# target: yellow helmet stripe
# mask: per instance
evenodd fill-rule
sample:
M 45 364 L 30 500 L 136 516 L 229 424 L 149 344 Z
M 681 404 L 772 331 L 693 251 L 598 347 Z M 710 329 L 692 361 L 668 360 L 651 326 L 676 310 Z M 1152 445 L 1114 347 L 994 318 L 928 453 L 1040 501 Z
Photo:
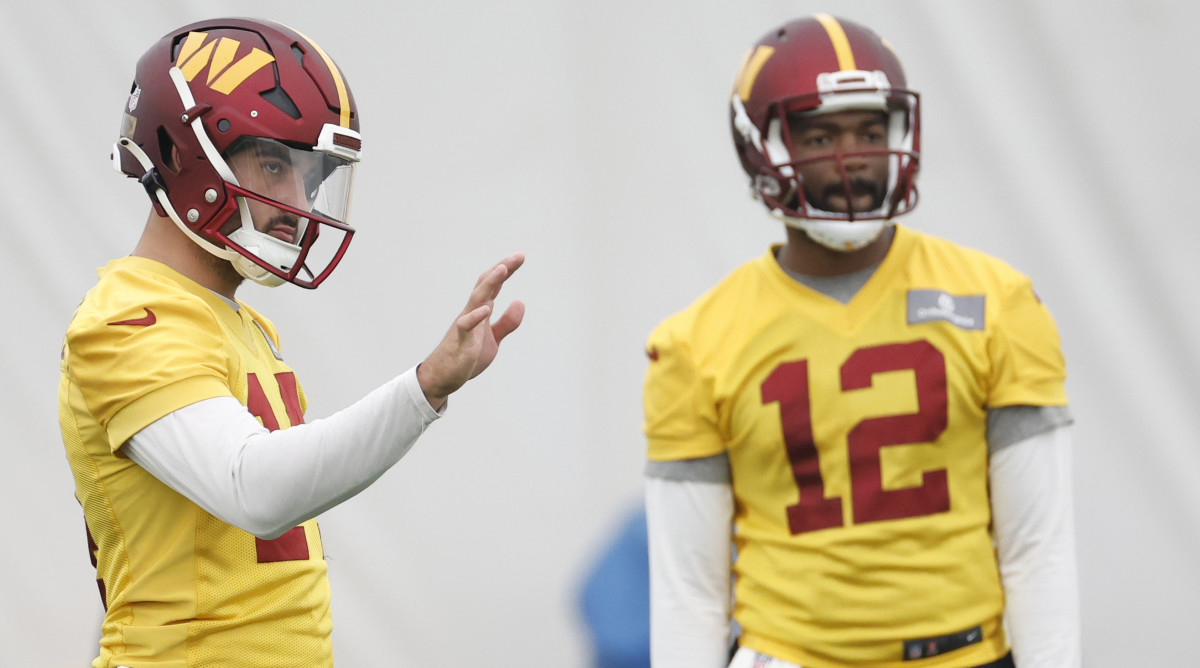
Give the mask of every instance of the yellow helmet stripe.
M 857 69 L 853 53 L 849 41 L 843 28 L 835 18 L 827 14 L 819 13 L 813 16 L 825 29 L 829 36 L 835 51 L 840 69 L 844 71 Z
M 738 93 L 741 100 L 745 102 L 749 100 L 756 78 L 767 61 L 775 52 L 774 48 L 767 46 L 759 46 L 754 50 L 746 54 L 739 69 L 739 73 L 735 81 L 735 89 Z
M 347 87 L 340 72 L 330 57 L 313 40 L 302 33 L 294 31 L 305 39 L 316 51 L 324 61 L 333 78 L 338 96 L 340 112 L 340 126 L 348 129 L 350 125 L 350 107 Z

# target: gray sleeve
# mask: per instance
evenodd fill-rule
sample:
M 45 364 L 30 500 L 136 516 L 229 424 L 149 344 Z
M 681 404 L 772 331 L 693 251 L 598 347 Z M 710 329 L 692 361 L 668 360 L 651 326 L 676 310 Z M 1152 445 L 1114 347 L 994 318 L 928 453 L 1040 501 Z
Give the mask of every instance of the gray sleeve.
M 669 480 L 717 483 L 730 483 L 731 479 L 729 459 L 726 453 L 703 458 L 667 461 L 660 461 L 648 460 L 645 471 L 647 477 Z
M 1067 406 L 1009 406 L 989 410 L 987 420 L 987 440 L 990 453 L 1002 448 L 1074 422 Z M 720 483 L 730 483 L 731 477 L 728 455 L 724 453 L 710 457 L 669 461 L 647 461 L 645 476 L 669 480 Z
M 987 439 L 989 452 L 993 453 L 1005 447 L 1059 427 L 1072 424 L 1074 420 L 1067 406 L 1025 406 L 1007 406 L 988 410 L 987 418 Z

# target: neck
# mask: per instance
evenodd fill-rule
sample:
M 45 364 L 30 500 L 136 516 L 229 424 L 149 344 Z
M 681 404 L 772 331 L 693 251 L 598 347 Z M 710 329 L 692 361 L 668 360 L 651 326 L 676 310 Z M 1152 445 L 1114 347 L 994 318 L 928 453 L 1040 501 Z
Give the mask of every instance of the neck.
M 159 216 L 152 210 L 142 234 L 132 254 L 163 263 L 204 287 L 232 300 L 243 279 L 228 261 L 210 254 L 189 238 L 170 218 Z
M 777 253 L 777 260 L 783 268 L 791 272 L 811 276 L 837 276 L 851 273 L 877 265 L 883 260 L 891 246 L 895 233 L 895 227 L 889 224 L 879 236 L 865 247 L 852 251 L 836 251 L 814 241 L 801 229 L 786 227 L 787 240 Z

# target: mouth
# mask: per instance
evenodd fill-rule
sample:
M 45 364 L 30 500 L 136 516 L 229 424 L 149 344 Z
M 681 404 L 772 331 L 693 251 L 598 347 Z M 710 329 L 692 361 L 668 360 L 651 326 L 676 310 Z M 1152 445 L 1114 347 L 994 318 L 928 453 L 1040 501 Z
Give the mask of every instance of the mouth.
M 851 211 L 861 213 L 874 210 L 882 204 L 882 196 L 875 183 L 867 181 L 853 181 L 848 190 L 841 184 L 831 184 L 823 194 L 823 208 L 827 210 L 846 213 Z
M 294 239 L 294 228 L 282 226 L 277 226 L 269 230 L 267 234 L 274 237 L 289 243 L 293 243 Z
M 295 244 L 296 225 L 293 222 L 278 220 L 273 220 L 264 233 L 268 235 L 274 237 L 290 244 Z

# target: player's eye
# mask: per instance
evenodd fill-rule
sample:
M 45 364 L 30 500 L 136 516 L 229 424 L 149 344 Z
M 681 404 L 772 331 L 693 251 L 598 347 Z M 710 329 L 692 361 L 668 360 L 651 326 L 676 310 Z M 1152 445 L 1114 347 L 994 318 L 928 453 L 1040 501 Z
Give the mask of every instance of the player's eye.
M 800 145 L 815 148 L 827 147 L 832 143 L 832 139 L 829 135 L 822 133 L 807 133 L 801 137 Z
M 887 137 L 886 132 L 882 127 L 873 127 L 864 131 L 861 135 L 861 141 L 868 143 L 877 144 L 885 142 Z

